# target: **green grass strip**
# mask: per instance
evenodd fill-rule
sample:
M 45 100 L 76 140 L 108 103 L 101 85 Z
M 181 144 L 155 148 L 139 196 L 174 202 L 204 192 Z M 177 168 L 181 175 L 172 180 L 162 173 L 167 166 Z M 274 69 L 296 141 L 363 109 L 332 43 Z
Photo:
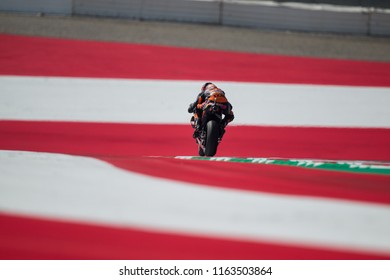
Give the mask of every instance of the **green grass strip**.
M 212 161 L 235 162 L 240 163 L 263 164 L 281 165 L 308 168 L 322 169 L 327 170 L 348 172 L 369 173 L 375 174 L 390 175 L 390 162 L 361 161 L 337 161 L 331 160 L 309 159 L 294 159 L 272 158 L 247 158 L 225 157 L 210 157 L 188 156 L 176 156 L 175 159 L 195 160 Z

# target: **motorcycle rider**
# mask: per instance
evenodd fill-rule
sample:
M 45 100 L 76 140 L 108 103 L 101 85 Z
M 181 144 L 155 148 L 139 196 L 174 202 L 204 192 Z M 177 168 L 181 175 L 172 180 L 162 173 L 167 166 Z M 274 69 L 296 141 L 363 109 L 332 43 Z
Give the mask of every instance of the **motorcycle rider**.
M 201 91 L 198 95 L 196 101 L 189 105 L 188 110 L 189 113 L 193 113 L 195 115 L 191 119 L 194 123 L 195 130 L 193 136 L 193 138 L 199 137 L 198 136 L 202 126 L 202 114 L 204 102 L 209 100 L 214 101 L 218 103 L 222 103 L 223 107 L 223 111 L 224 117 L 221 123 L 222 129 L 220 140 L 225 132 L 225 128 L 229 122 L 231 122 L 234 118 L 234 114 L 232 110 L 233 106 L 228 101 L 223 90 L 219 88 L 213 83 L 207 82 L 202 86 Z

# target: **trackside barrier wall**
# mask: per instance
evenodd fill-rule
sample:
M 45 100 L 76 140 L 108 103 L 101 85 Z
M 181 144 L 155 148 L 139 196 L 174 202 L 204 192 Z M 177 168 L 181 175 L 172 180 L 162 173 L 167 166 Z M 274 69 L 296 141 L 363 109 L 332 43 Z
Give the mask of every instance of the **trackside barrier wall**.
M 0 0 L 0 11 L 73 15 L 83 15 L 125 18 L 143 20 L 157 20 L 187 22 L 206 23 L 280 30 L 339 33 L 348 34 L 390 36 L 390 9 L 363 7 L 355 7 L 335 6 L 323 4 L 283 3 L 271 1 L 227 0 L 109 0 Z
M 370 34 L 375 35 L 390 36 L 390 10 L 384 10 L 381 12 L 375 12 L 371 14 L 369 35 Z
M 290 5 L 271 2 L 267 4 L 250 1 L 244 4 L 242 0 L 239 2 L 228 2 L 224 4 L 224 9 L 223 24 L 229 25 L 246 26 L 269 29 L 292 30 L 322 32 L 353 33 L 351 34 L 367 34 L 368 13 L 363 13 L 361 8 L 349 8 L 342 9 L 338 8 L 334 10 L 324 9 L 318 5 L 302 4 Z
M 32 13 L 38 13 L 59 14 L 63 14 L 70 15 L 72 12 L 72 0 L 0 0 L 0 10 L 3 11 L 19 12 Z
M 80 15 L 95 15 L 102 16 L 121 17 L 144 20 L 156 20 L 179 21 L 190 22 L 213 23 L 218 23 L 220 14 L 219 3 L 218 1 L 208 0 L 151 0 L 116 0 L 112 1 L 102 0 L 74 0 L 74 13 Z

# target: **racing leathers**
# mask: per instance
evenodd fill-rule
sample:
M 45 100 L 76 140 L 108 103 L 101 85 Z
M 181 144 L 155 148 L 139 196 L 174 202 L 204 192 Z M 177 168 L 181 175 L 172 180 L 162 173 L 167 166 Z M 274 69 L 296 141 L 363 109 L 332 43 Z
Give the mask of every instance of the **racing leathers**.
M 202 120 L 203 106 L 206 101 L 210 100 L 214 100 L 218 103 L 222 103 L 223 113 L 224 117 L 221 122 L 222 130 L 221 139 L 225 131 L 224 129 L 230 121 L 231 122 L 234 118 L 234 114 L 232 110 L 233 106 L 231 104 L 227 99 L 224 91 L 218 88 L 212 83 L 206 83 L 202 88 L 203 90 L 198 95 L 195 102 L 191 103 L 188 108 L 188 112 L 194 114 L 193 118 L 194 122 L 195 130 L 193 136 L 195 139 L 199 135 L 200 129 L 202 126 Z

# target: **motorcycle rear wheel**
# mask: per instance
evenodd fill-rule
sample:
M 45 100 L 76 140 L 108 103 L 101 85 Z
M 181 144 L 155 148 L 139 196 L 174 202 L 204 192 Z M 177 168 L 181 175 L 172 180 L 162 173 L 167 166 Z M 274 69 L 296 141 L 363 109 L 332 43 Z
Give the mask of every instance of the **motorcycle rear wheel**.
M 205 155 L 211 157 L 215 155 L 217 150 L 219 133 L 219 128 L 218 123 L 214 120 L 210 120 L 207 124 L 207 131 L 206 140 L 205 151 Z

